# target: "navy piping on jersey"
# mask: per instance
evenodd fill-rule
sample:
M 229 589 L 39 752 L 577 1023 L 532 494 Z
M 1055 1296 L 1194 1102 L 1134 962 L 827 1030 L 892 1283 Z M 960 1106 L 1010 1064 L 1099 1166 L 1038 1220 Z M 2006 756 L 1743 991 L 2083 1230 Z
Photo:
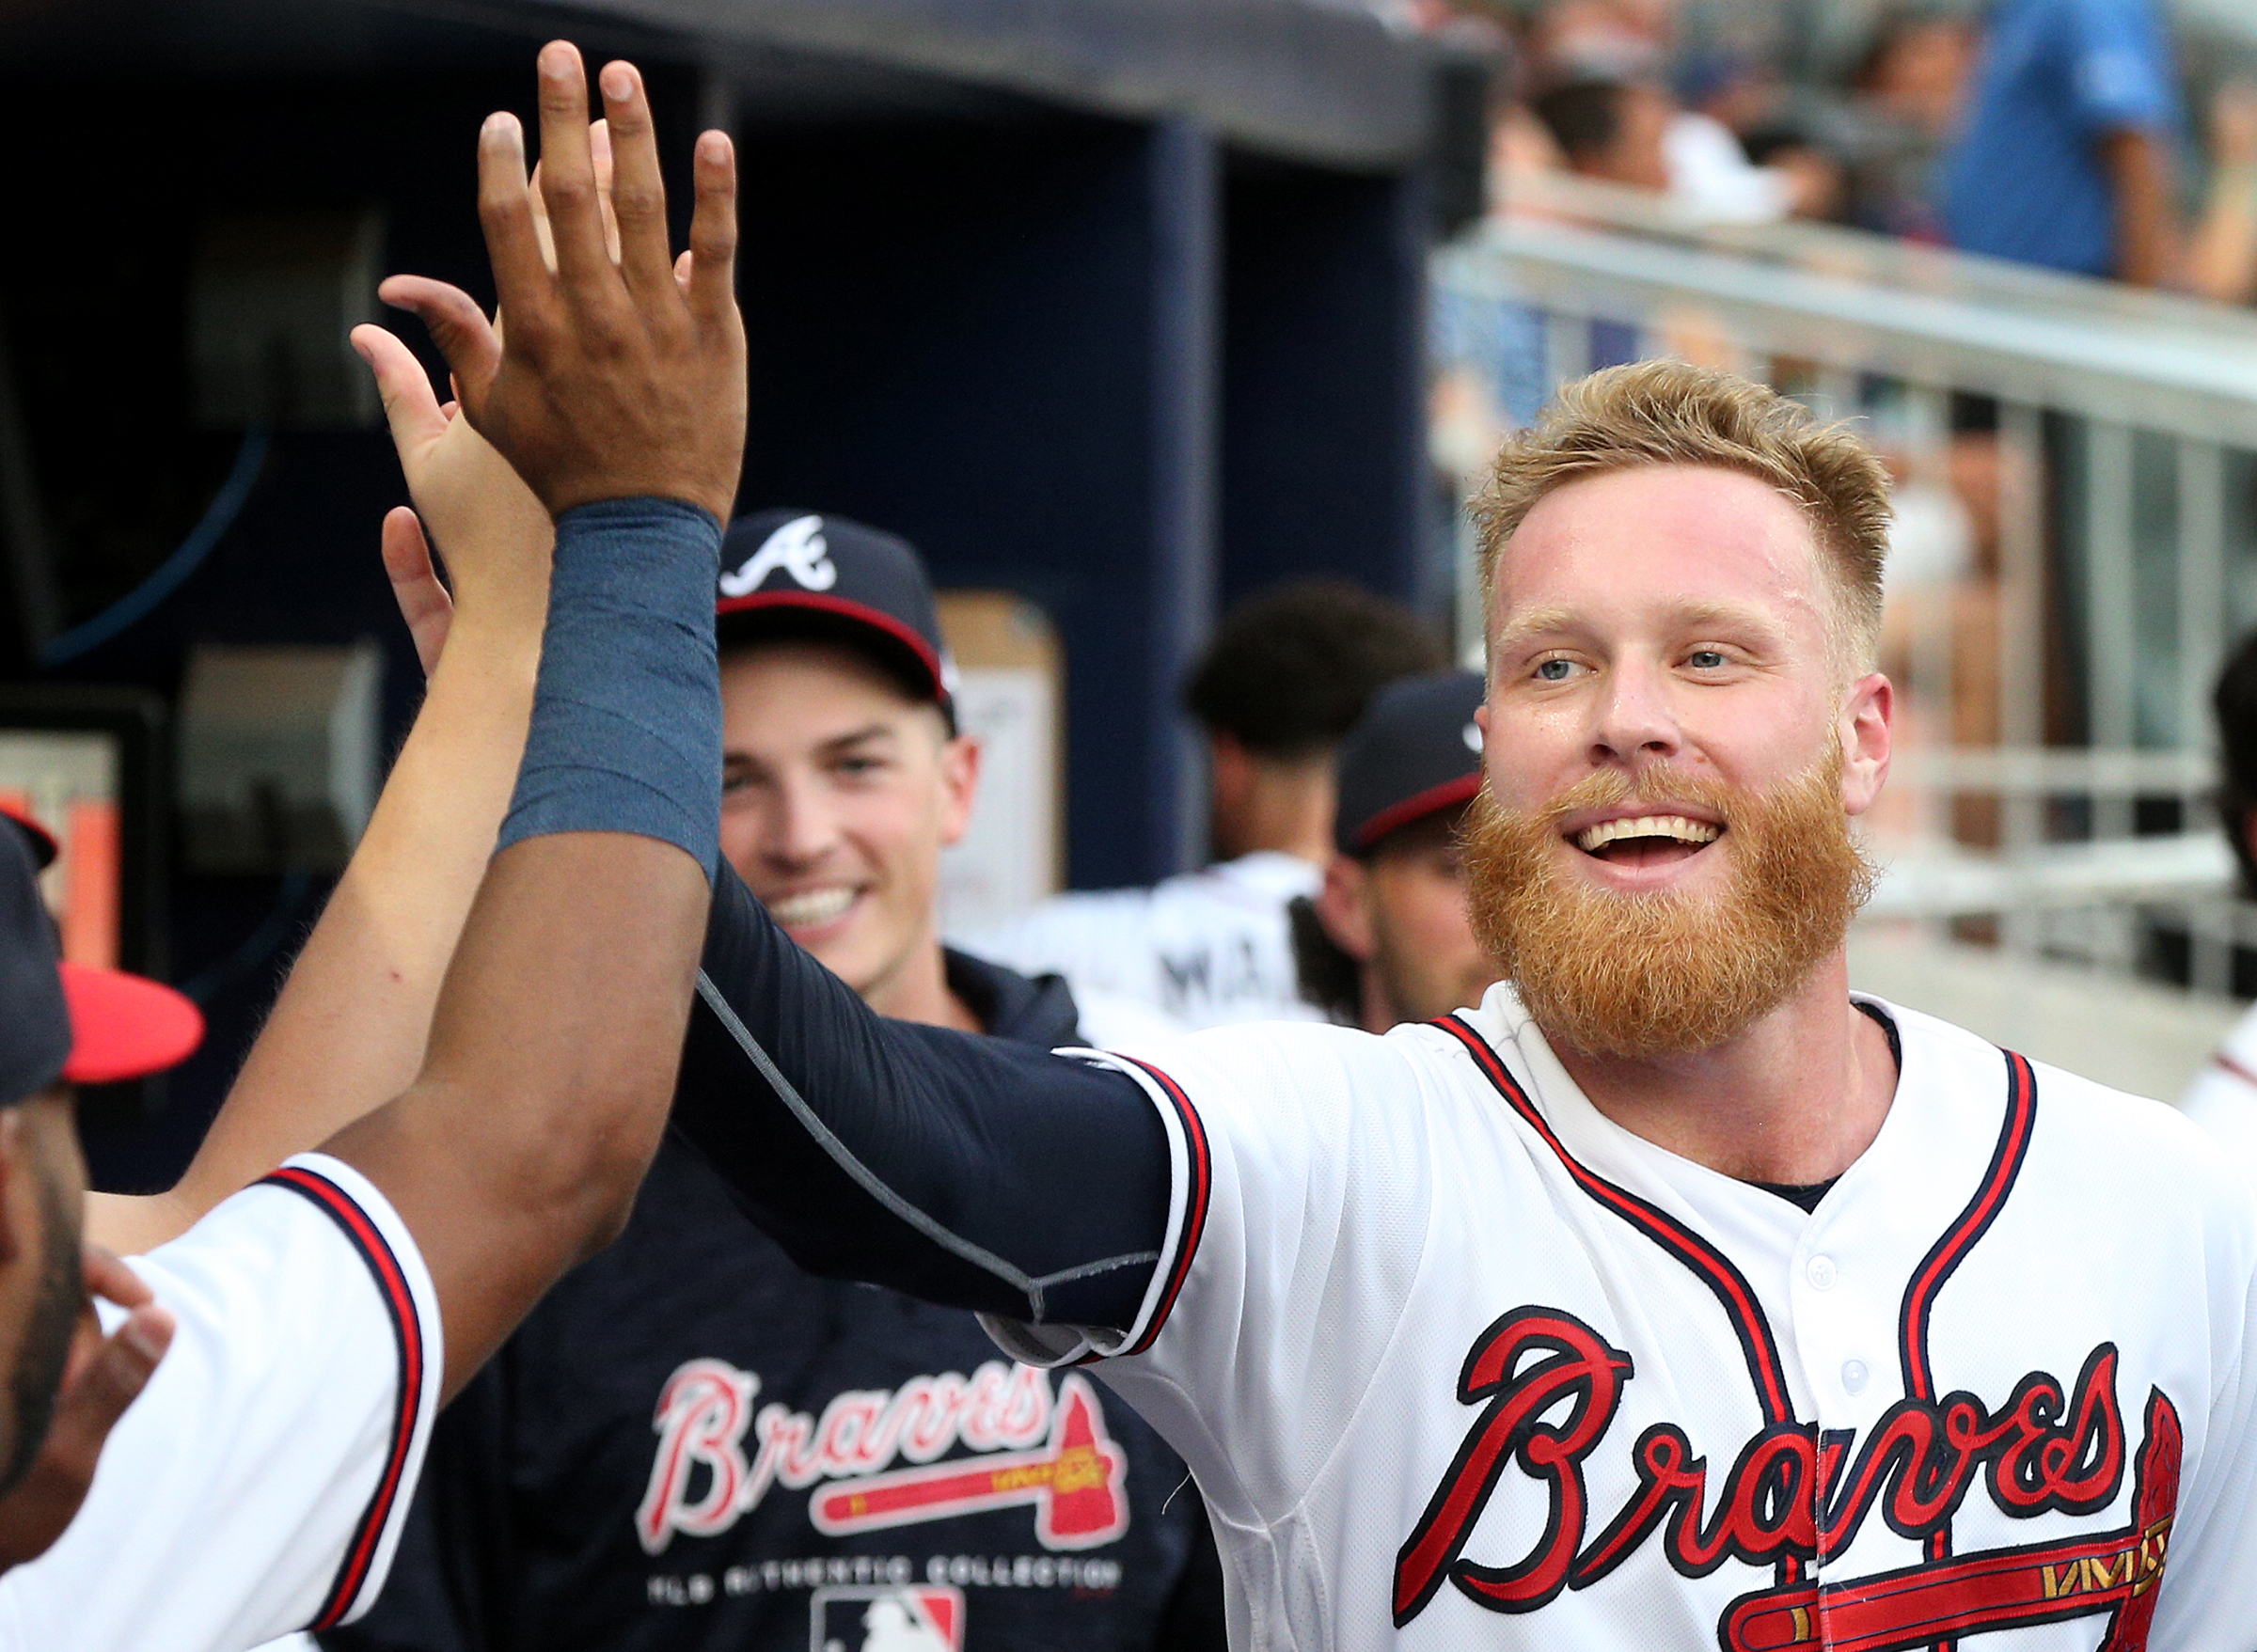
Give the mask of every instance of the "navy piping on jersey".
M 2008 1093 L 2004 1121 L 1989 1164 L 1972 1198 L 1915 1270 L 1902 1301 L 1900 1317 L 1901 1358 L 1906 1394 L 1930 1405 L 1937 1399 L 1930 1352 L 1930 1326 L 1935 1297 L 1977 1242 L 1985 1235 L 2006 1202 L 2025 1160 L 2034 1129 L 2037 1092 L 2034 1071 L 2026 1057 L 2005 1050 Z M 1927 1558 L 1939 1561 L 1950 1553 L 1949 1520 L 1926 1539 Z M 1936 1644 L 1940 1649 L 1953 1644 L 1947 1640 Z
M 387 1459 L 368 1505 L 356 1526 L 337 1575 L 308 1629 L 318 1631 L 336 1628 L 343 1621 L 368 1581 L 385 1528 L 404 1489 L 405 1463 L 413 1441 L 425 1381 L 425 1349 L 421 1323 L 402 1265 L 377 1227 L 356 1202 L 333 1181 L 303 1166 L 286 1166 L 261 1180 L 303 1196 L 334 1220 L 369 1267 L 391 1321 L 399 1361 L 400 1379 Z
M 1166 1285 L 1145 1331 L 1127 1352 L 1132 1355 L 1147 1351 L 1162 1329 L 1181 1291 L 1204 1233 L 1211 1194 L 1211 1166 L 1209 1149 L 1202 1122 L 1184 1091 L 1168 1075 L 1147 1062 L 1125 1057 L 1163 1089 L 1182 1122 L 1192 1182 L 1187 1197 L 1183 1229 Z
M 1644 1234 L 1696 1275 L 1718 1299 L 1741 1344 L 1766 1427 L 1796 1423 L 1777 1344 L 1752 1288 L 1736 1266 L 1712 1246 L 1656 1206 L 1590 1171 L 1570 1154 L 1485 1038 L 1455 1013 L 1431 1023 L 1455 1036 L 1507 1103 L 1545 1141 L 1584 1191 Z M 1777 1563 L 1781 1581 L 1794 1581 L 1801 1576 L 1801 1558 L 1790 1554 Z

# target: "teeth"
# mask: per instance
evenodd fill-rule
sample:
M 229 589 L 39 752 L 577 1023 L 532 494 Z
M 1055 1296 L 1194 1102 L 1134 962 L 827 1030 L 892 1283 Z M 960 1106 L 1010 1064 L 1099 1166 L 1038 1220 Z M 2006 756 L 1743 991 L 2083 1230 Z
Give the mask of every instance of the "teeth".
M 831 920 L 844 913 L 854 902 L 857 892 L 851 888 L 835 887 L 811 890 L 773 899 L 767 905 L 772 918 L 784 927 L 809 927 Z
M 1680 815 L 1651 815 L 1600 823 L 1576 835 L 1574 842 L 1587 854 L 1618 840 L 1643 837 L 1665 837 L 1695 844 L 1706 844 L 1720 836 L 1721 828 L 1713 824 L 1695 821 Z

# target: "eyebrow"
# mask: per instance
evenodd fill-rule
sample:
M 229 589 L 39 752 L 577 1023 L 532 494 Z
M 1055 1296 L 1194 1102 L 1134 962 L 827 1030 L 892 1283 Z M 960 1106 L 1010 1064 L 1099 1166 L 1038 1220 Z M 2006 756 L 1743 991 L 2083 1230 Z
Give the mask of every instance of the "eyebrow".
M 828 752 L 835 752 L 876 739 L 889 738 L 896 732 L 884 722 L 874 722 L 860 728 L 838 734 L 822 742 L 819 749 Z
M 820 753 L 833 754 L 869 741 L 892 736 L 895 732 L 883 722 L 874 722 L 829 738 L 819 743 L 815 749 Z M 758 764 L 764 761 L 741 746 L 724 746 L 724 762 Z
M 1770 637 L 1779 634 L 1777 622 L 1759 609 L 1742 605 L 1709 601 L 1695 601 L 1679 605 L 1671 611 L 1671 622 L 1680 629 L 1753 630 Z M 1576 610 L 1564 606 L 1552 606 L 1532 609 L 1512 619 L 1497 637 L 1497 653 L 1507 653 L 1539 637 L 1581 630 L 1584 622 Z

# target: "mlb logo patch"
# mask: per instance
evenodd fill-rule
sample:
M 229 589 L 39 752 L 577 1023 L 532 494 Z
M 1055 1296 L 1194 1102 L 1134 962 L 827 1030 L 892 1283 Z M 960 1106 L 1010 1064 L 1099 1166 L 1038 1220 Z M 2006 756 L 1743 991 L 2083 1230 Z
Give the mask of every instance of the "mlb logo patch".
M 814 1591 L 811 1602 L 811 1652 L 961 1652 L 964 1642 L 965 1601 L 961 1591 L 953 1586 L 896 1585 L 827 1587 Z

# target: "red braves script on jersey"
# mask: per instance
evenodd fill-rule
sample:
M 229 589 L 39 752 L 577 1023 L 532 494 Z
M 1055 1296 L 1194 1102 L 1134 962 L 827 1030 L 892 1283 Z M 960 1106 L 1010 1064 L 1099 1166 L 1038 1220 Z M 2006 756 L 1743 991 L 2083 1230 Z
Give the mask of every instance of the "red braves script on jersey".
M 724 1531 L 779 1483 L 796 1490 L 837 1481 L 810 1499 L 810 1520 L 830 1536 L 874 1531 L 1001 1508 L 1030 1507 L 1036 1539 L 1052 1551 L 1112 1544 L 1128 1530 L 1127 1456 L 1106 1433 L 1102 1407 L 1087 1379 L 1068 1374 L 1053 1397 L 1049 1376 L 1025 1364 L 984 1363 L 969 1379 L 955 1372 L 913 1378 L 898 1389 L 840 1393 L 818 1417 L 774 1403 L 754 1411 L 760 1378 L 720 1361 L 696 1358 L 679 1366 L 661 1393 L 654 1422 L 659 1443 L 636 1525 L 645 1550 L 661 1553 L 675 1532 L 704 1537 Z M 757 1443 L 748 1457 L 747 1434 Z
M 1577 1090 L 1507 987 L 1473 1014 L 1377 1038 L 1305 1029 L 1223 1029 L 1129 1063 L 1168 1122 L 1177 1172 L 1169 1242 L 1139 1323 L 1123 1335 L 990 1323 L 1014 1352 L 1060 1361 L 1113 1355 L 1112 1379 L 1192 1462 L 1242 1587 L 1232 1599 L 1234 1646 L 1270 1648 L 1826 1648 L 1846 1652 L 1981 1645 L 2000 1652 L 2244 1649 L 2257 1614 L 2257 1375 L 2245 1356 L 2257 1266 L 2257 1210 L 2246 1187 L 2170 1111 L 2002 1053 L 1952 1027 L 1891 1008 L 1903 1055 L 1895 1104 L 1877 1140 L 1813 1211 L 1674 1156 L 1612 1125 Z

